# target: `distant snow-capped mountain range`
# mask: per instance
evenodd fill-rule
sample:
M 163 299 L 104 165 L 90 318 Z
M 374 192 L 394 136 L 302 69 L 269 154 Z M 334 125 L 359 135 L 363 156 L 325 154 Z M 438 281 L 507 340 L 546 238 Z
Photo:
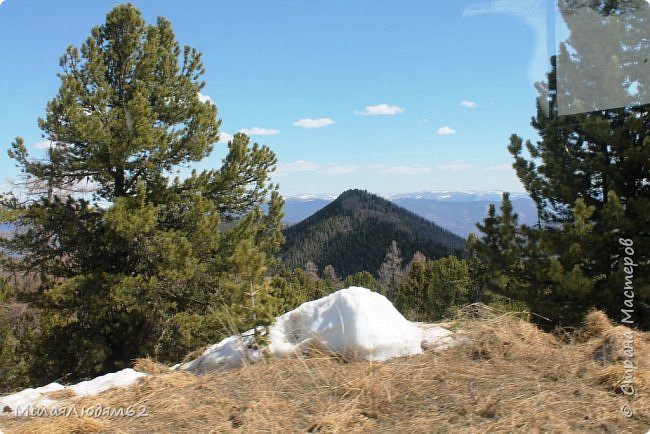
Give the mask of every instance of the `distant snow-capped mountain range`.
M 389 200 L 406 199 L 424 199 L 441 201 L 456 202 L 491 201 L 500 202 L 504 191 L 496 190 L 491 191 L 427 191 L 411 193 L 385 193 L 379 195 Z M 522 192 L 509 193 L 511 200 L 524 198 L 528 198 L 528 193 Z
M 489 204 L 493 203 L 498 207 L 501 202 L 503 191 L 428 191 L 409 193 L 384 193 L 379 195 L 402 207 L 407 209 L 465 238 L 470 232 L 477 232 L 476 223 L 481 222 L 486 215 Z M 337 195 L 327 194 L 306 194 L 285 197 L 285 223 L 294 224 L 310 216 L 334 200 Z M 509 193 L 514 209 L 519 216 L 520 223 L 531 225 L 536 222 L 536 208 L 534 202 L 529 198 L 527 193 Z
M 491 201 L 496 201 L 500 202 L 504 191 L 499 190 L 485 191 L 479 191 L 469 190 L 467 191 L 428 191 L 405 193 L 377 193 L 377 195 L 389 200 L 409 198 L 410 199 L 425 199 L 454 202 Z M 324 193 L 322 194 L 304 194 L 284 197 L 286 200 L 297 201 L 334 200 L 338 195 Z M 524 192 L 510 192 L 510 199 L 515 199 L 528 198 L 528 193 Z

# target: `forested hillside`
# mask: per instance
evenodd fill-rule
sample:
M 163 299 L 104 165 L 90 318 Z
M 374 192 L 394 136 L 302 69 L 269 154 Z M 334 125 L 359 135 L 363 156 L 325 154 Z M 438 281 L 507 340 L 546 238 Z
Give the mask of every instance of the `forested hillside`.
M 402 252 L 404 258 L 411 258 L 415 252 L 419 251 L 429 258 L 439 258 L 451 254 L 460 255 L 464 245 L 464 239 L 380 197 L 361 190 L 348 190 L 340 195 L 336 200 L 312 216 L 301 222 L 285 229 L 286 242 L 280 253 L 284 265 L 290 267 L 303 267 L 307 261 L 313 261 L 320 269 L 331 264 L 340 276 L 345 276 L 362 271 L 376 272 L 382 264 L 386 250 L 394 239 Z

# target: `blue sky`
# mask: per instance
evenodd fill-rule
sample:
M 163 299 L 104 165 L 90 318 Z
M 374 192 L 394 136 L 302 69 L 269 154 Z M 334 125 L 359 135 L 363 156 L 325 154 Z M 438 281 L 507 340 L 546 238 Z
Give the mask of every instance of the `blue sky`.
M 497 0 L 481 3 L 463 0 L 386 0 L 162 1 L 133 1 L 149 23 L 162 14 L 170 20 L 180 44 L 193 46 L 203 53 L 206 86 L 202 92 L 218 106 L 224 134 L 247 130 L 256 142 L 270 146 L 279 158 L 278 171 L 273 177 L 285 195 L 328 193 L 337 194 L 348 188 L 362 188 L 378 193 L 435 190 L 493 190 L 524 191 L 512 169 L 506 146 L 512 132 L 534 139 L 535 135 L 529 124 L 534 111 L 534 82 L 544 77 L 547 57 L 554 38 L 544 0 Z M 59 58 L 69 43 L 80 47 L 94 25 L 103 24 L 106 13 L 118 2 L 101 0 L 28 1 L 6 0 L 0 4 L 0 162 L 4 190 L 8 180 L 20 174 L 5 154 L 15 136 L 23 136 L 34 157 L 42 156 L 37 118 L 44 115 L 45 104 L 58 92 Z M 225 144 L 218 144 L 212 156 L 198 164 L 198 168 L 218 167 L 225 153 Z

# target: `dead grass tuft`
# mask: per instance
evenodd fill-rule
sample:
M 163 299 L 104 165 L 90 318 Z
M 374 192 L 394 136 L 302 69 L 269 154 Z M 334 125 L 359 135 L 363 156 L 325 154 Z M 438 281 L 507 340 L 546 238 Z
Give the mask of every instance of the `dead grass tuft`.
M 4 433 L 41 432 L 179 432 L 299 432 L 328 433 L 373 432 L 445 433 L 452 432 L 534 432 L 564 433 L 621 432 L 645 433 L 650 423 L 648 334 L 636 331 L 634 335 L 634 354 L 636 399 L 631 401 L 617 389 L 625 373 L 622 364 L 625 326 L 607 326 L 609 320 L 593 313 L 580 331 L 582 338 L 573 344 L 562 341 L 511 314 L 490 314 L 462 320 L 462 344 L 443 351 L 380 362 L 355 362 L 329 356 L 315 349 L 306 357 L 267 360 L 241 369 L 196 376 L 183 372 L 160 370 L 128 389 L 114 390 L 78 402 L 85 405 L 126 406 L 146 406 L 148 417 L 114 417 L 95 420 L 95 425 L 83 425 L 80 420 L 50 418 L 44 419 L 0 419 Z M 594 358 L 594 351 L 606 341 L 611 349 L 611 359 L 601 360 Z M 628 419 L 620 414 L 620 406 L 627 403 L 632 405 L 635 415 Z M 143 369 L 149 369 L 153 362 L 139 362 Z
M 45 392 L 45 396 L 50 399 L 56 400 L 60 400 L 73 397 L 77 395 L 75 393 L 73 390 L 69 389 L 63 389 L 61 390 L 54 391 L 46 393 Z
M 474 320 L 486 320 L 496 318 L 502 315 L 503 312 L 482 303 L 473 303 L 468 305 L 461 308 L 456 314 L 456 318 L 461 321 Z
M 623 365 L 618 364 L 605 367 L 596 373 L 595 378 L 596 382 L 603 385 L 610 391 L 621 394 L 623 392 L 621 388 L 626 373 Z M 642 392 L 645 396 L 650 389 L 650 372 L 646 369 L 636 370 L 634 374 L 634 388 L 638 392 Z
M 182 359 L 181 363 L 186 363 L 195 359 L 202 355 L 209 346 L 210 345 L 206 345 L 202 347 L 190 352 L 191 353 L 186 354 L 184 358 Z
M 161 374 L 169 371 L 171 369 L 167 366 L 154 361 L 149 358 L 140 358 L 135 360 L 133 368 L 136 371 L 148 374 Z
M 586 341 L 592 338 L 603 336 L 604 333 L 614 328 L 614 325 L 604 312 L 599 310 L 592 310 L 586 315 L 582 329 L 577 333 L 579 341 Z
M 52 434 L 78 434 L 106 432 L 111 429 L 109 421 L 89 417 L 71 418 L 61 418 L 38 418 L 30 419 L 30 424 L 25 424 L 15 431 L 7 431 L 25 434 L 41 434 L 45 433 Z

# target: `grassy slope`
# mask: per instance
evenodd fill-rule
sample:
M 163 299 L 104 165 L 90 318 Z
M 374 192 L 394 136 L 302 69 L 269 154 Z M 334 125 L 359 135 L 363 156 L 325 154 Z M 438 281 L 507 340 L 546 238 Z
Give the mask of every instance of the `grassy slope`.
M 130 389 L 110 391 L 78 402 L 77 406 L 102 404 L 108 406 L 146 405 L 149 416 L 142 418 L 96 419 L 34 418 L 27 421 L 0 417 L 0 427 L 6 433 L 109 432 L 346 432 L 437 433 L 460 432 L 558 432 L 620 432 L 645 433 L 650 425 L 650 333 L 635 332 L 635 383 L 638 395 L 633 405 L 635 416 L 624 418 L 618 409 L 629 400 L 615 390 L 622 375 L 622 327 L 615 327 L 600 313 L 590 314 L 587 324 L 572 344 L 565 343 L 525 322 L 508 315 L 483 317 L 479 320 L 461 319 L 460 324 L 467 339 L 464 344 L 440 353 L 431 353 L 379 363 L 342 361 L 329 357 L 315 355 L 297 359 L 269 361 L 237 370 L 196 377 L 188 373 L 172 372 L 147 360 L 139 362 L 139 369 L 154 373 Z M 593 355 L 605 341 L 609 342 L 611 363 L 595 361 Z

